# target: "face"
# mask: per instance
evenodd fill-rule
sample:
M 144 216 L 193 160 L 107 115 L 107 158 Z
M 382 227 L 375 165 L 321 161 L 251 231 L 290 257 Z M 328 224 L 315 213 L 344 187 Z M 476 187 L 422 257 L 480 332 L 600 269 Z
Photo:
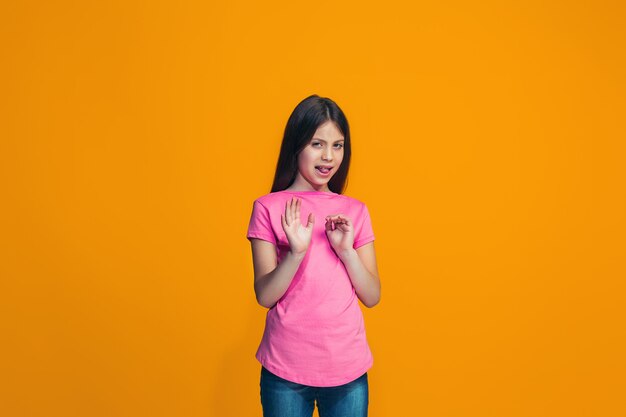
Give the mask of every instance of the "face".
M 344 154 L 344 137 L 333 121 L 328 121 L 319 126 L 309 143 L 303 149 L 298 156 L 298 171 L 294 184 L 289 188 L 301 190 L 306 190 L 329 191 L 328 183 L 341 164 Z

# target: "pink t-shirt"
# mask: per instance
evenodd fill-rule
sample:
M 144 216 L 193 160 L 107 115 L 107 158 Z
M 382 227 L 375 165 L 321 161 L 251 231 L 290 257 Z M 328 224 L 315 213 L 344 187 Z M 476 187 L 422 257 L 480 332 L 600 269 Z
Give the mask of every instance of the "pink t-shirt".
M 281 223 L 281 216 L 285 210 L 285 204 L 291 197 L 296 196 L 301 199 L 300 218 L 302 225 L 306 226 L 309 213 L 314 213 L 315 221 L 312 239 L 307 252 L 284 295 L 267 312 L 264 334 L 255 356 L 260 363 L 271 372 L 285 379 L 296 383 L 320 387 L 338 386 L 352 381 L 366 372 L 373 364 L 373 358 L 366 337 L 363 317 L 355 290 L 345 267 L 332 248 L 325 231 L 325 216 L 335 214 L 344 214 L 352 220 L 354 227 L 354 249 L 375 240 L 368 210 L 365 204 L 354 198 L 330 192 L 314 191 L 287 191 L 283 190 L 265 195 L 254 201 L 246 238 L 260 238 L 276 245 L 278 263 L 284 258 L 289 249 L 289 244 Z

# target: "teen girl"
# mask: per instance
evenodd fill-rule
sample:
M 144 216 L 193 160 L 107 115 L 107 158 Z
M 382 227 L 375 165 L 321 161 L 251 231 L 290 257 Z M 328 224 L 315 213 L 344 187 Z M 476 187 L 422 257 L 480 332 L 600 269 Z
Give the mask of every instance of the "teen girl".
M 287 122 L 271 192 L 254 200 L 247 236 L 251 243 L 254 268 L 254 288 L 257 302 L 268 309 L 264 333 L 255 357 L 261 363 L 260 394 L 264 417 L 311 417 L 316 403 L 320 417 L 367 417 L 369 398 L 367 370 L 373 365 L 373 358 L 366 337 L 363 317 L 357 299 L 370 308 L 379 302 L 381 289 L 374 248 L 374 235 L 368 210 L 363 202 L 342 194 L 348 173 L 351 153 L 349 125 L 343 112 L 332 99 L 311 95 L 297 105 Z

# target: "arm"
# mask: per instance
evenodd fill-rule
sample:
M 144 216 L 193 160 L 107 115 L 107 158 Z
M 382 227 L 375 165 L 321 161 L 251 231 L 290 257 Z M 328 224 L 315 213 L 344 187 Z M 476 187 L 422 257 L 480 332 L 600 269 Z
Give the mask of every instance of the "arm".
M 369 308 L 373 307 L 379 303 L 381 295 L 381 286 L 379 277 L 374 247 L 374 242 L 370 242 L 356 249 L 347 249 L 337 254 L 344 264 L 354 287 L 357 295 L 363 304 Z
M 267 241 L 255 238 L 251 240 L 254 269 L 254 286 L 257 302 L 261 305 L 267 308 L 271 308 L 284 294 L 288 288 L 304 257 L 305 253 L 298 253 L 288 252 L 283 260 L 278 265 L 275 245 Z
M 277 266 L 277 250 L 273 243 L 255 238 L 251 238 L 255 279 L 254 286 L 257 302 L 265 307 L 270 308 L 282 297 L 288 288 L 304 257 L 311 241 L 314 222 L 313 214 L 309 213 L 306 227 L 302 226 L 300 216 L 301 199 L 293 198 L 285 203 L 285 212 L 281 216 L 281 224 L 289 242 L 290 250 Z

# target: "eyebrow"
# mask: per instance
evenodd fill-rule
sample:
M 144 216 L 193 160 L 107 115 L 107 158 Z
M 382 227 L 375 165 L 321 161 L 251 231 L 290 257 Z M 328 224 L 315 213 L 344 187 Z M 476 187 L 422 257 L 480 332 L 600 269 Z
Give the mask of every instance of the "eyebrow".
M 316 140 L 321 141 L 325 143 L 326 143 L 328 142 L 322 139 L 317 138 L 313 138 L 312 140 Z M 342 142 L 340 141 L 345 141 L 345 139 L 340 139 L 342 140 L 338 140 L 333 143 L 335 143 Z

